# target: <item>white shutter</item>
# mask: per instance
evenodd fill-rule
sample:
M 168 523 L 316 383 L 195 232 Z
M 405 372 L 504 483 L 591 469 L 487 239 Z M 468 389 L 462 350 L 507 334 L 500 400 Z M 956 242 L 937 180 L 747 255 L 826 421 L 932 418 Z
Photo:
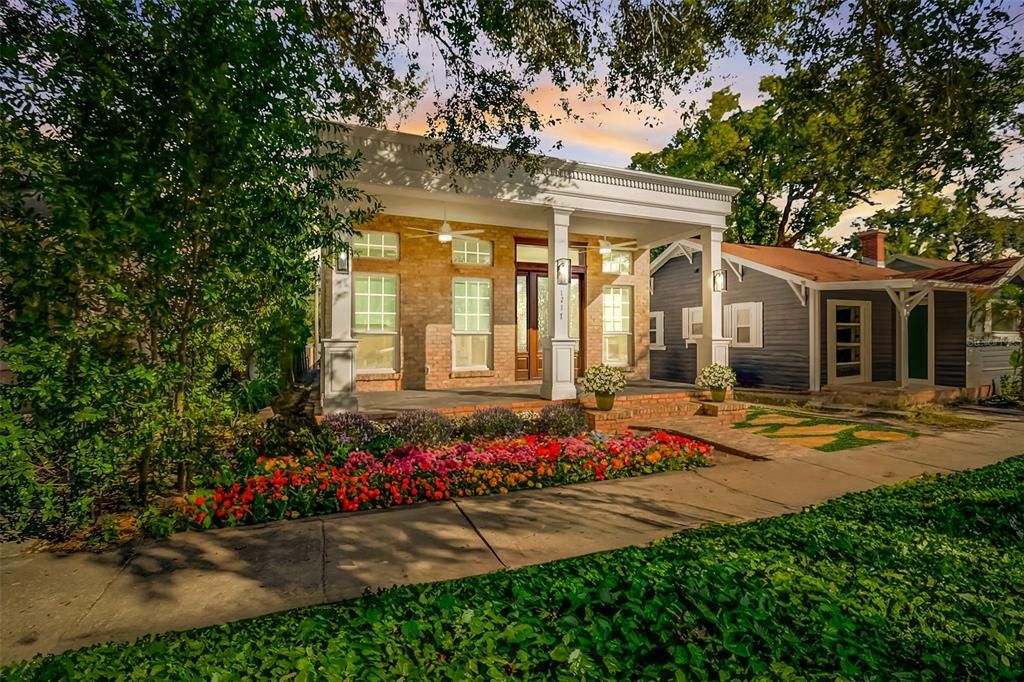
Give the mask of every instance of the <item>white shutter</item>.
M 763 348 L 763 302 L 756 302 L 751 304 L 752 346 L 758 348 Z
M 734 335 L 733 310 L 733 305 L 729 304 L 730 305 L 723 305 L 723 315 L 722 319 L 723 337 L 731 340 Z
M 681 309 L 682 330 L 682 337 L 684 340 L 689 338 L 690 326 L 690 308 L 685 308 L 685 307 Z

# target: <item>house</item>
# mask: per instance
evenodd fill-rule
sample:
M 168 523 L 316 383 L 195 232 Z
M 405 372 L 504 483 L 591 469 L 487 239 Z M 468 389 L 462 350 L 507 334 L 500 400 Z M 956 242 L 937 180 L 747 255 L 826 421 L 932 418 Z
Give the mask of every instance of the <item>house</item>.
M 811 391 L 847 386 L 903 390 L 912 386 L 963 389 L 969 386 L 967 343 L 971 294 L 984 286 L 970 278 L 962 278 L 955 269 L 939 268 L 910 273 L 885 266 L 884 233 L 873 231 L 861 233 L 863 261 L 800 249 L 727 243 L 721 245 L 724 272 L 722 290 L 724 336 L 729 339 L 729 359 L 741 385 Z M 651 377 L 692 383 L 698 368 L 694 347 L 705 336 L 704 307 L 699 293 L 704 254 L 702 238 L 686 238 L 675 243 L 652 261 L 651 330 Z
M 1010 355 L 1020 344 L 1018 320 L 996 316 L 982 296 L 973 299 L 968 334 L 968 386 L 989 387 L 998 391 L 1001 377 L 1011 373 Z M 980 287 L 979 293 L 984 294 L 1011 283 L 1024 286 L 1024 258 L 1016 256 L 978 264 L 959 263 L 898 254 L 888 257 L 887 267 L 900 269 L 913 277 L 941 277 L 945 280 Z
M 536 384 L 535 395 L 551 401 L 576 397 L 576 379 L 586 367 L 603 363 L 621 367 L 634 379 L 649 378 L 649 250 L 697 234 L 709 247 L 707 269 L 696 278 L 695 305 L 705 305 L 708 333 L 695 347 L 701 363 L 728 362 L 728 342 L 721 334 L 721 294 L 712 289 L 712 271 L 721 269 L 721 240 L 736 188 L 584 163 L 545 158 L 540 173 L 530 174 L 512 167 L 484 176 L 453 179 L 430 164 L 420 136 L 351 126 L 330 133 L 363 156 L 357 185 L 380 201 L 384 210 L 352 238 L 350 250 L 324 260 L 321 272 L 317 324 L 321 358 L 320 402 L 323 412 L 357 409 L 359 393 L 375 391 L 472 389 L 476 387 Z

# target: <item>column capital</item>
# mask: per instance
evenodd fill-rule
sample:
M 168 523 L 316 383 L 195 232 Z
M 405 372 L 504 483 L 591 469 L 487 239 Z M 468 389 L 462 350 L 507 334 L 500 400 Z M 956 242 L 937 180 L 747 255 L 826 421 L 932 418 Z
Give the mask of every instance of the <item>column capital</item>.
M 555 205 L 551 207 L 551 216 L 553 224 L 560 225 L 568 225 L 571 214 L 576 210 L 573 208 Z

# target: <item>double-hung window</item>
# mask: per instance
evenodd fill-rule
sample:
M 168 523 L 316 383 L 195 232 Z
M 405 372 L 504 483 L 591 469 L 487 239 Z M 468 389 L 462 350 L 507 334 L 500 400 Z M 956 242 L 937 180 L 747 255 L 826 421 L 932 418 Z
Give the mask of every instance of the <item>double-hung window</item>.
M 359 257 L 392 260 L 397 260 L 399 256 L 399 238 L 398 233 L 369 231 L 362 231 L 353 238 L 352 248 L 355 255 Z
M 737 347 L 763 348 L 763 302 L 743 302 L 724 306 L 724 336 L 731 339 L 730 346 Z
M 452 242 L 452 262 L 456 264 L 481 265 L 490 265 L 492 261 L 492 244 L 490 241 L 468 238 L 454 238 Z
M 453 370 L 490 370 L 491 356 L 492 322 L 492 284 L 489 279 L 453 279 Z
M 664 323 L 664 311 L 651 311 L 649 314 L 650 325 L 649 330 L 649 346 L 651 350 L 665 350 Z
M 632 359 L 632 334 L 633 330 L 632 307 L 632 286 L 605 286 L 602 292 L 603 360 L 605 364 L 613 366 L 630 366 Z
M 385 274 L 354 274 L 352 278 L 353 288 L 353 333 L 359 342 L 356 354 L 357 371 L 367 373 L 398 372 L 398 276 Z

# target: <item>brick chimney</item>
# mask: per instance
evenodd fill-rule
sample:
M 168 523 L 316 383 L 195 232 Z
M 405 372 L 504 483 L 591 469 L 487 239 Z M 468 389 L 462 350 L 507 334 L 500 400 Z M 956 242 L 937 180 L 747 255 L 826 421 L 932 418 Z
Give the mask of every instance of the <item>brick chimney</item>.
M 881 268 L 886 267 L 886 262 L 885 241 L 887 233 L 881 230 L 868 230 L 857 234 L 861 242 L 861 258 L 863 263 Z

